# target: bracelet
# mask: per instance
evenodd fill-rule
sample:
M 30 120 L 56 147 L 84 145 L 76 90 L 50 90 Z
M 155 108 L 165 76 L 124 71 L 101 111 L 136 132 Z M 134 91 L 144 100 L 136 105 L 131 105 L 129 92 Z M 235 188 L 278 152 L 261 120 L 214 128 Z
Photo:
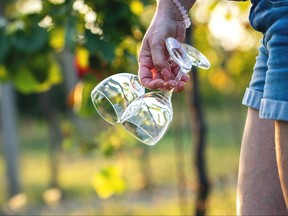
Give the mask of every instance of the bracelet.
M 183 17 L 184 21 L 183 21 L 185 25 L 186 29 L 187 28 L 191 25 L 191 21 L 186 11 L 179 1 L 177 0 L 172 0 L 173 2 L 177 7 L 181 13 Z

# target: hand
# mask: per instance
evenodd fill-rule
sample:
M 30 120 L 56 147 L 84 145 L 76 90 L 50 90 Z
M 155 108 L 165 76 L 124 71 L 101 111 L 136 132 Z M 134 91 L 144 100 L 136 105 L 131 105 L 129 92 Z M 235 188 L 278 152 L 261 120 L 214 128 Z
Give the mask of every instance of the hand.
M 167 37 L 172 37 L 176 39 L 181 42 L 183 42 L 185 35 L 185 26 L 183 20 L 179 19 L 179 15 L 175 15 L 172 13 L 179 13 L 178 9 L 171 5 L 176 9 L 166 10 L 162 10 L 160 4 L 160 8 L 158 8 L 154 17 L 143 39 L 143 40 L 139 55 L 139 69 L 138 74 L 141 82 L 144 87 L 155 90 L 157 89 L 162 90 L 169 90 L 173 88 L 175 92 L 181 92 L 184 88 L 185 82 L 189 81 L 189 76 L 187 75 L 182 76 L 181 80 L 177 82 L 174 78 L 178 75 L 179 67 L 174 63 L 169 61 L 169 54 L 167 50 L 165 45 L 165 41 Z M 165 1 L 167 6 L 170 1 Z

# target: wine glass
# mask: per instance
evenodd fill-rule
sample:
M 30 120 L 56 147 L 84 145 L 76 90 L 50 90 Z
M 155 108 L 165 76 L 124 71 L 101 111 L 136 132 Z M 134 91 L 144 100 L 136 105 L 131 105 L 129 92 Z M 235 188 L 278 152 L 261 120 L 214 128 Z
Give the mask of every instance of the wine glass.
M 140 96 L 132 103 L 125 110 L 120 121 L 127 132 L 140 141 L 148 145 L 155 145 L 164 135 L 168 129 L 173 117 L 173 109 L 171 101 L 173 90 L 167 91 L 160 91 L 150 92 Z M 174 38 L 170 37 L 166 39 L 166 46 L 170 56 L 170 59 L 176 63 L 180 68 L 180 69 L 175 79 L 179 81 L 183 74 L 187 73 L 191 70 L 192 66 L 197 66 L 207 70 L 210 66 L 210 63 L 204 55 L 194 48 L 186 44 L 182 44 Z
M 140 84 L 137 76 L 133 74 L 127 73 L 121 73 L 110 76 L 102 81 L 95 87 L 91 93 L 92 102 L 95 108 L 103 119 L 107 121 L 108 123 L 113 124 L 120 123 L 120 119 L 122 118 L 122 115 L 129 104 L 133 102 L 137 98 L 145 93 L 145 88 Z

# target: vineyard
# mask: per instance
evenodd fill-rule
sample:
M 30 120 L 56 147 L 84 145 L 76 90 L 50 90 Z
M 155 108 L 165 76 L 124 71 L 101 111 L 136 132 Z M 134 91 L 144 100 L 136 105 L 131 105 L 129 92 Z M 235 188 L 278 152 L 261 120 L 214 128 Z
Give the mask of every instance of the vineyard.
M 172 100 L 174 112 L 172 126 L 162 140 L 154 146 L 146 146 L 127 134 L 122 127 L 108 125 L 95 111 L 90 98 L 91 91 L 99 82 L 110 75 L 125 72 L 136 74 L 138 69 L 137 56 L 142 39 L 155 11 L 155 0 L 114 0 L 110 1 L 70 0 L 3 0 L 0 4 L 0 108 L 1 116 L 0 151 L 0 178 L 2 182 L 0 189 L 0 214 L 15 215 L 127 215 L 230 215 L 235 214 L 238 161 L 246 108 L 241 105 L 242 96 L 249 82 L 260 36 L 252 30 L 247 20 L 249 3 L 238 3 L 222 1 L 197 2 L 190 14 L 193 27 L 187 30 L 185 42 L 194 46 L 207 56 L 212 67 L 207 71 L 201 69 L 190 72 L 191 80 L 181 94 L 174 94 Z

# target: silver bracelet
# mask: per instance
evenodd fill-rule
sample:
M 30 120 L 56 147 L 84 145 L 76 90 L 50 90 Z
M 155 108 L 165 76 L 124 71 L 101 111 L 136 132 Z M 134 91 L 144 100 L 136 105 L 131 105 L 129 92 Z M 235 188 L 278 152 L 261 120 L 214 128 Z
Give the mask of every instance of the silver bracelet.
M 172 0 L 175 5 L 176 5 L 183 17 L 184 21 L 183 21 L 185 25 L 186 29 L 187 28 L 191 25 L 191 21 L 186 11 L 182 5 L 178 0 Z

